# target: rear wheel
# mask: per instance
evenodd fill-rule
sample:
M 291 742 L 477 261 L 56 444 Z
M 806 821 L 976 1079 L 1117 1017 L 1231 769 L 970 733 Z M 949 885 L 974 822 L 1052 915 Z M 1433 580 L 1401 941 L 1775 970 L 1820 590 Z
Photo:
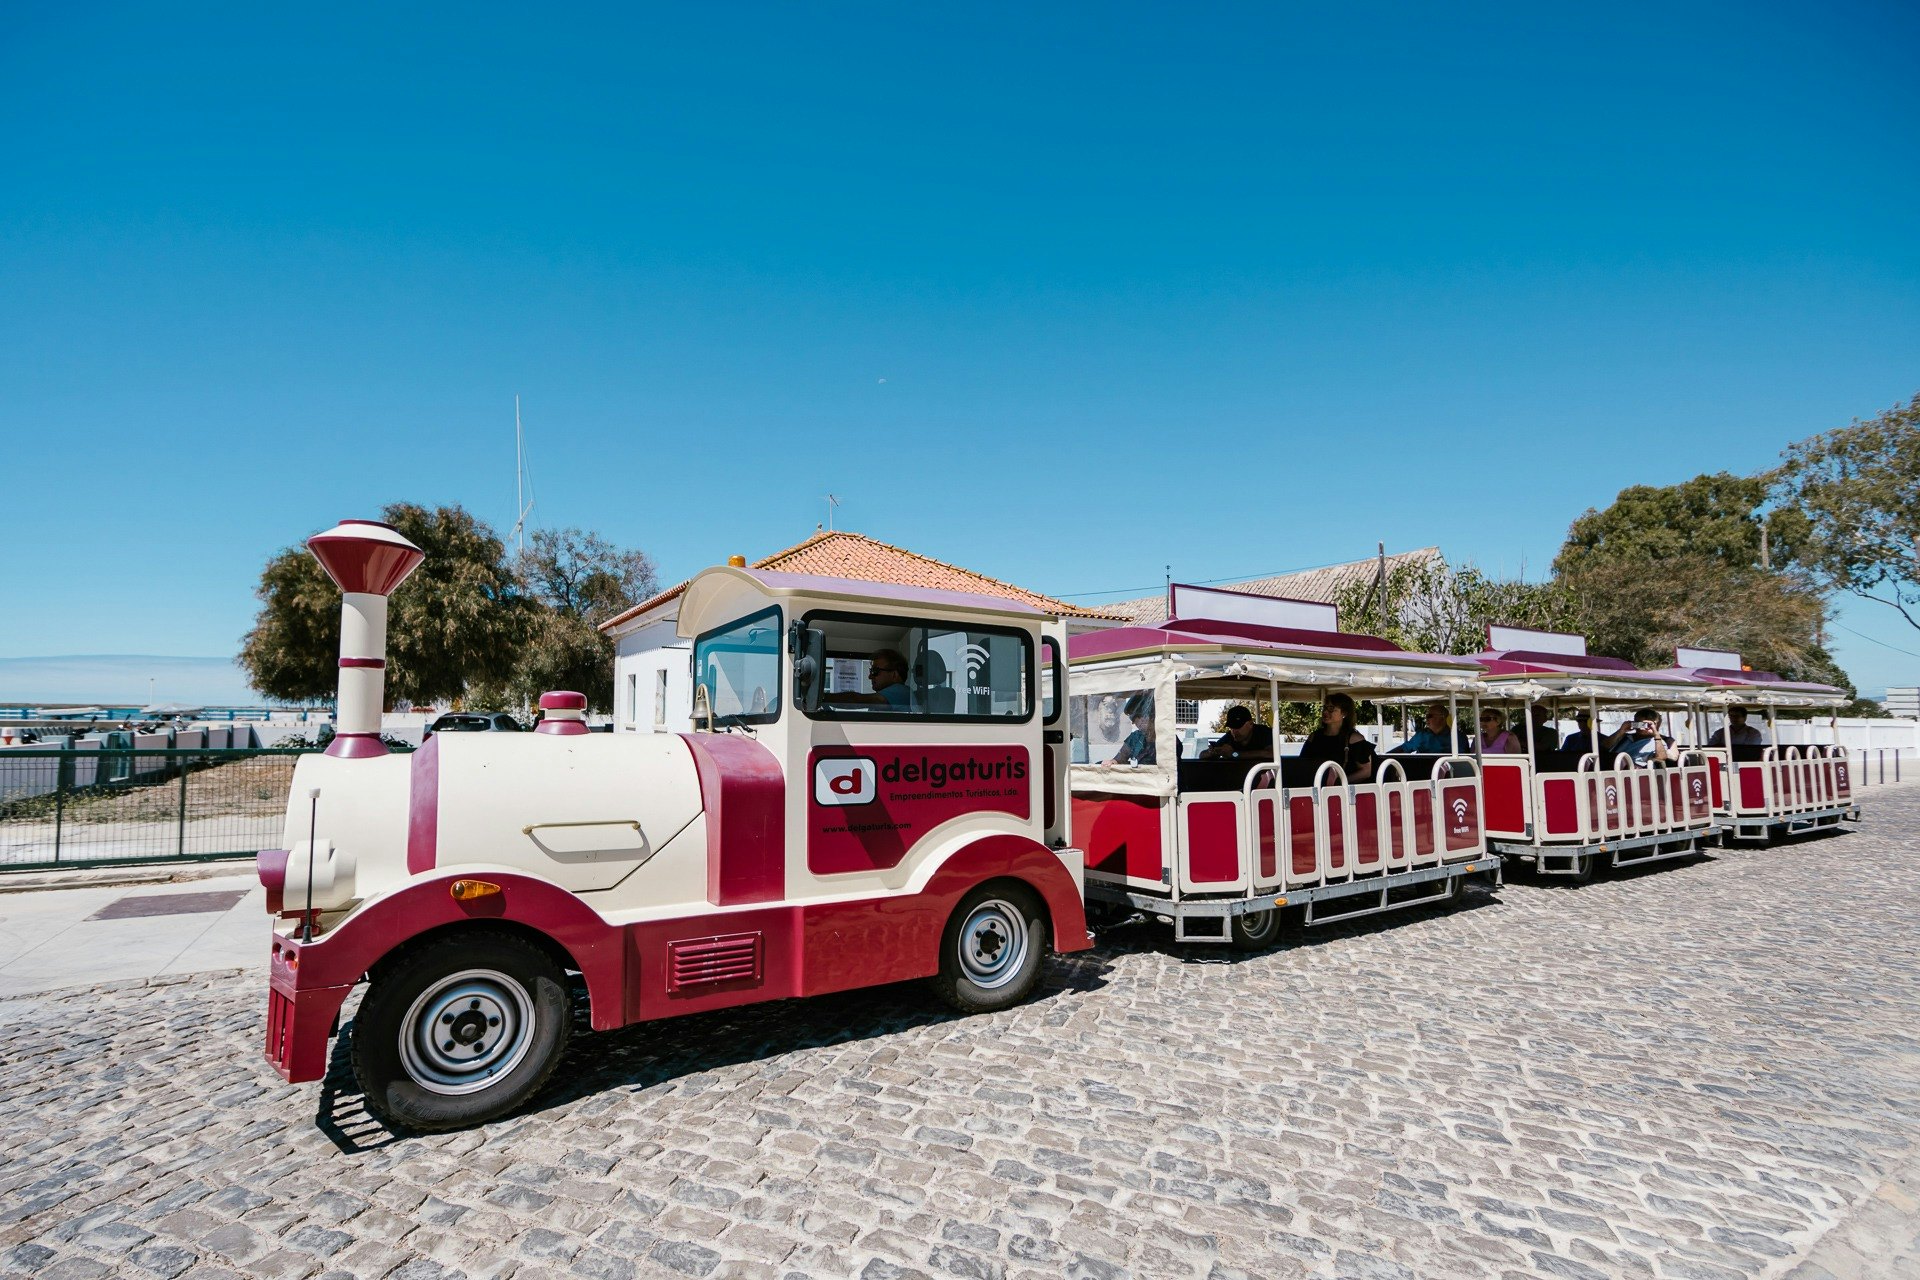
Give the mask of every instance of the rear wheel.
M 493 1119 L 519 1106 L 545 1084 L 559 1063 L 571 1030 L 571 1001 L 564 974 L 544 952 L 519 936 L 489 930 L 442 936 L 406 949 L 380 969 L 355 1018 L 351 1060 L 370 1112 L 393 1127 L 422 1131 L 453 1129 Z
M 1231 943 L 1234 949 L 1245 952 L 1257 952 L 1266 950 L 1274 946 L 1280 935 L 1281 916 L 1279 910 L 1271 908 L 1265 910 L 1242 913 L 1231 918 Z
M 932 981 L 941 998 L 961 1012 L 974 1013 L 999 1011 L 1024 1001 L 1036 986 L 1046 946 L 1044 916 L 1037 896 L 1022 884 L 1001 882 L 979 886 L 963 898 L 950 918 L 941 943 L 939 974 Z

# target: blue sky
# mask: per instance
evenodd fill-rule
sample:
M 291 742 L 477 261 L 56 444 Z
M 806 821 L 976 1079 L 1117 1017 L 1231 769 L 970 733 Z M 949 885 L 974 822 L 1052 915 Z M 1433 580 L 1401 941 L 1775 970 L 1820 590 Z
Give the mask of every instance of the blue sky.
M 1433 543 L 1496 572 L 1542 571 L 1574 517 L 1629 485 L 1767 467 L 1788 442 L 1878 411 L 1920 390 L 1920 114 L 1908 86 L 1920 19 L 1909 6 L 1422 7 L 1418 6 L 619 7 L 588 14 L 506 9 L 47 8 L 0 19 L 0 463 L 9 520 L 0 548 L 0 658 L 72 653 L 230 654 L 251 620 L 258 568 L 280 546 L 392 500 L 463 503 L 504 531 L 513 516 L 512 396 L 522 395 L 543 524 L 587 526 L 653 553 L 669 581 L 736 552 L 756 556 L 800 540 L 839 493 L 842 525 L 1047 591 L 1139 593 L 1162 580 L 1249 576 Z M 1864 689 L 1919 680 L 1920 635 L 1874 605 L 1849 605 L 1833 646 Z

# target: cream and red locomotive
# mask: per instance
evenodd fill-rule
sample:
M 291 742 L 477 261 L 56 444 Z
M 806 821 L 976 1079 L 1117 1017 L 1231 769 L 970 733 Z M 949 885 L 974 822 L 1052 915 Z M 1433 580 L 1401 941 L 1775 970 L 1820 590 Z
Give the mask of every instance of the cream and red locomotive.
M 685 591 L 678 626 L 695 643 L 700 733 L 587 734 L 579 695 L 547 696 L 548 715 L 533 734 L 436 734 L 414 753 L 388 755 L 378 737 L 386 595 L 418 564 L 420 553 L 388 527 L 355 522 L 309 542 L 345 594 L 339 733 L 325 755 L 302 757 L 295 774 L 283 849 L 260 855 L 274 928 L 267 1056 L 291 1082 L 322 1077 L 332 1028 L 352 987 L 371 982 L 355 1017 L 351 1060 L 373 1114 L 415 1130 L 457 1126 L 504 1113 L 535 1092 L 557 1066 L 571 1027 L 569 972 L 582 976 L 595 1030 L 760 1001 L 926 977 L 961 1010 L 999 1010 L 1027 997 L 1046 953 L 1087 948 L 1080 854 L 1065 842 L 1065 756 L 1046 747 L 1062 636 L 1056 619 L 1014 600 L 723 567 L 702 572 Z

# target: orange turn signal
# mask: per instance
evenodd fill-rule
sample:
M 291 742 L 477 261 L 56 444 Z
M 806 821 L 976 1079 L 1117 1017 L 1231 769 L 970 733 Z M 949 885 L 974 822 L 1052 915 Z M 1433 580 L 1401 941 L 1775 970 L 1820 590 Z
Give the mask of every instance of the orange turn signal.
M 461 879 L 452 882 L 450 886 L 451 895 L 455 901 L 469 901 L 502 892 L 500 885 L 485 881 Z

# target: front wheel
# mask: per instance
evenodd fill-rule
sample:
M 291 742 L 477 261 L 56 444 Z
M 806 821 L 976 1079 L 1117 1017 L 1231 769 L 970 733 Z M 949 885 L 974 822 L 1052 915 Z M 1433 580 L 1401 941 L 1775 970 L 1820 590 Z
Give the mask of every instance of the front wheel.
M 538 947 L 513 934 L 486 930 L 437 937 L 402 951 L 380 969 L 354 1020 L 351 1060 L 369 1111 L 390 1126 L 417 1131 L 440 1131 L 485 1122 L 518 1107 L 546 1083 L 559 1063 L 571 1032 L 571 1000 L 563 971 Z
M 1036 986 L 1046 945 L 1044 916 L 1036 895 L 1023 885 L 1001 882 L 978 887 L 962 899 L 950 918 L 941 943 L 939 974 L 932 980 L 936 991 L 949 1004 L 965 1013 L 995 1012 L 1023 1002 Z

